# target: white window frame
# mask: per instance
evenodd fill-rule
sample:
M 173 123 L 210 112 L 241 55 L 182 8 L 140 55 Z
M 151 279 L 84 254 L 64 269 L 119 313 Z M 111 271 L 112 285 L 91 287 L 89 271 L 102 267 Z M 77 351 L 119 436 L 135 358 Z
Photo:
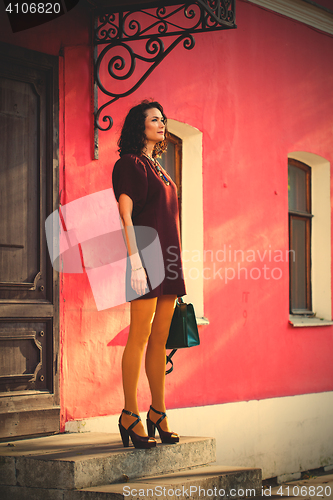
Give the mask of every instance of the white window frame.
M 329 161 L 322 157 L 312 153 L 301 151 L 288 153 L 288 158 L 297 160 L 306 164 L 311 168 L 311 191 L 312 213 L 313 217 L 312 221 L 311 236 L 311 263 L 312 310 L 316 313 L 316 318 L 309 318 L 306 320 L 295 316 L 291 318 L 291 322 L 296 326 L 310 326 L 325 325 L 332 320 L 332 300 L 331 277 L 331 222 L 330 173 L 330 165 Z
M 187 292 L 186 301 L 193 303 L 197 318 L 198 324 L 208 324 L 208 320 L 204 316 L 204 290 L 203 267 L 203 253 L 204 243 L 203 238 L 204 234 L 203 225 L 203 175 L 202 170 L 203 166 L 202 151 L 202 132 L 195 128 L 187 124 L 168 118 L 168 130 L 182 140 L 182 211 L 181 215 L 182 225 L 182 245 L 183 263 Z M 194 254 L 202 257 L 199 259 L 192 259 Z

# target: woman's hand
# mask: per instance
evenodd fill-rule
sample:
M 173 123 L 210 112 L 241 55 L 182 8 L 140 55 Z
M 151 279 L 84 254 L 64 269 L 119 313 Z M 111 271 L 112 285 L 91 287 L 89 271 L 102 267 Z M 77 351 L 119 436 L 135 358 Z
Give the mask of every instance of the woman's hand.
M 147 278 L 146 273 L 143 267 L 138 268 L 140 269 L 132 269 L 131 274 L 131 286 L 135 292 L 139 295 L 143 295 L 146 293 L 147 285 Z

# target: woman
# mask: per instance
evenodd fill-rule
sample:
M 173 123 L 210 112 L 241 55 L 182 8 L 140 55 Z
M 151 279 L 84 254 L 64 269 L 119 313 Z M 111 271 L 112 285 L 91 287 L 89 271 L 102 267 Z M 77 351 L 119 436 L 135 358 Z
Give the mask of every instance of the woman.
M 165 374 L 166 352 L 165 348 L 177 296 L 186 294 L 183 277 L 180 253 L 179 224 L 177 190 L 173 181 L 157 162 L 156 157 L 166 150 L 166 118 L 161 105 L 156 102 L 144 101 L 129 111 L 124 123 L 118 144 L 120 156 L 114 167 L 112 178 L 115 195 L 119 205 L 119 211 L 129 255 L 127 270 L 127 298 L 133 292 L 130 311 L 130 330 L 122 361 L 122 374 L 125 405 L 119 420 L 119 427 L 124 447 L 129 446 L 129 436 L 136 448 L 150 448 L 156 446 L 155 431 L 157 427 L 162 442 L 171 444 L 179 441 L 179 435 L 170 431 L 165 411 Z M 150 274 L 146 272 L 154 258 L 144 257 L 150 262 L 145 262 L 140 246 L 137 227 L 152 228 L 157 233 L 163 255 L 165 276 L 158 285 L 152 288 Z M 137 398 L 137 389 L 142 356 L 147 343 L 145 367 L 151 393 L 152 401 L 147 417 L 148 437 L 140 419 Z

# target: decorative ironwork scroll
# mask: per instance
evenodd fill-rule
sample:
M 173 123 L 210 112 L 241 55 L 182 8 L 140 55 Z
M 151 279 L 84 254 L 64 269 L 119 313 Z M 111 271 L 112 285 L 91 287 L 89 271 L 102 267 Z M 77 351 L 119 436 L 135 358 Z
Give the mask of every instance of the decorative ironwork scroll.
M 190 50 L 195 46 L 194 34 L 211 31 L 236 28 L 235 21 L 235 0 L 201 0 L 179 1 L 172 5 L 156 6 L 143 9 L 124 7 L 125 11 L 106 13 L 98 15 L 94 33 L 95 55 L 95 128 L 104 131 L 109 130 L 113 124 L 112 117 L 104 113 L 107 107 L 119 99 L 127 96 L 135 91 L 174 48 L 181 43 L 186 50 Z M 98 108 L 97 100 L 97 88 L 109 99 Z

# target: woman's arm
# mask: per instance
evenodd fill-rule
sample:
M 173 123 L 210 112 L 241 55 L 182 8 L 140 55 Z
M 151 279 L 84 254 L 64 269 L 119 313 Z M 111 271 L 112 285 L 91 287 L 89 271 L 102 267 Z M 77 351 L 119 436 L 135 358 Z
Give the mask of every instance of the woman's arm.
M 121 194 L 119 198 L 119 211 L 124 230 L 126 244 L 130 260 L 132 270 L 131 273 L 131 286 L 138 295 L 142 295 L 146 292 L 147 284 L 147 279 L 137 247 L 134 229 L 132 220 L 133 202 L 129 196 L 125 194 Z

